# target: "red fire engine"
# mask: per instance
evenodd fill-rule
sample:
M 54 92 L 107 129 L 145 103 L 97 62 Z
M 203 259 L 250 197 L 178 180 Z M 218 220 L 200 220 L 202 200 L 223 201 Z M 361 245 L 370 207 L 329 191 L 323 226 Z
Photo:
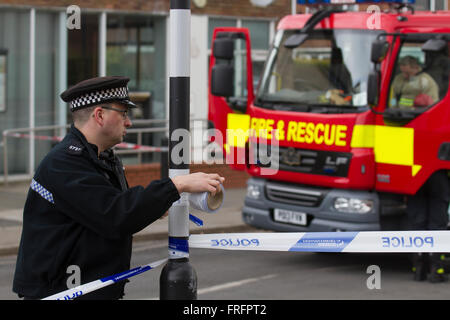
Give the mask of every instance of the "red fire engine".
M 287 15 L 279 22 L 273 44 L 257 86 L 253 82 L 249 32 L 244 28 L 217 28 L 214 32 L 210 63 L 209 120 L 224 138 L 223 148 L 227 162 L 236 169 L 246 170 L 250 175 L 243 213 L 244 222 L 254 226 L 279 231 L 326 231 L 400 229 L 405 209 L 405 195 L 414 194 L 436 170 L 450 169 L 450 120 L 449 71 L 450 12 L 417 12 L 409 5 L 403 4 L 386 12 L 349 12 L 333 7 L 310 14 Z M 401 81 L 400 74 L 415 67 L 417 83 L 413 87 Z

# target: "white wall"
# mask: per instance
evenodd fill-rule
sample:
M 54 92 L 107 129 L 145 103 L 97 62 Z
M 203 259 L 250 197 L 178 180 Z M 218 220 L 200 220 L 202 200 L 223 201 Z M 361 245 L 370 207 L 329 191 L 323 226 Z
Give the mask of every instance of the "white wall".
M 191 119 L 207 119 L 208 109 L 208 78 L 207 49 L 208 20 L 207 16 L 193 15 L 191 17 L 191 88 L 190 109 Z M 202 125 L 205 123 L 194 122 L 191 134 L 193 147 L 191 160 L 195 163 L 201 163 L 203 156 L 202 142 L 203 136 Z
M 208 50 L 207 45 L 207 40 L 208 20 L 207 16 L 193 15 L 191 17 L 191 99 L 190 103 L 191 111 L 191 118 L 199 118 L 206 119 L 208 109 L 207 105 L 208 91 L 208 73 L 207 54 Z

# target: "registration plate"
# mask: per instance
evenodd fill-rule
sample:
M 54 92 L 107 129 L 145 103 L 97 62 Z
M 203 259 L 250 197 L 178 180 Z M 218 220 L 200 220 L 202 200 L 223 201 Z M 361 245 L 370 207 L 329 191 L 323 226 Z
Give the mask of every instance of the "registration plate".
M 303 226 L 307 224 L 307 217 L 306 213 L 292 211 L 288 210 L 280 209 L 274 209 L 274 220 L 278 222 L 289 223 Z

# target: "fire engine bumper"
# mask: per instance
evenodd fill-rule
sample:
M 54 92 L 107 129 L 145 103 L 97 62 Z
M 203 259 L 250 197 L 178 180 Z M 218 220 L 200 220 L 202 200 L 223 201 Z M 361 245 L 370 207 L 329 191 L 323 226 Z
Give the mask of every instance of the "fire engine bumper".
M 256 178 L 249 178 L 247 192 L 243 209 L 243 221 L 254 227 L 283 232 L 311 232 L 318 231 L 322 232 L 345 231 L 363 231 L 380 230 L 379 211 L 380 202 L 377 193 L 365 191 L 319 188 L 295 184 L 285 183 Z

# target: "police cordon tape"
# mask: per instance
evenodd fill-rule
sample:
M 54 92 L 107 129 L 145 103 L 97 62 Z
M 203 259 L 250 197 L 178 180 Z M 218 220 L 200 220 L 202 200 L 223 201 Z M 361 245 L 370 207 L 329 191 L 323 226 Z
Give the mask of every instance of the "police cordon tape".
M 142 266 L 137 267 L 121 273 L 96 280 L 93 281 L 86 284 L 75 287 L 42 299 L 43 300 L 72 300 L 86 294 L 97 290 L 110 285 L 119 281 L 127 279 L 147 271 L 155 268 L 167 261 L 169 259 L 164 259 Z M 194 215 L 190 214 L 189 219 L 194 223 L 199 226 L 203 226 L 203 221 Z M 187 246 L 183 251 L 189 250 Z
M 37 140 L 50 141 L 54 141 L 58 142 L 62 140 L 62 137 L 58 136 L 47 136 L 35 135 L 33 136 L 29 134 L 13 133 L 10 132 L 5 135 L 9 137 L 20 138 L 33 139 Z
M 399 253 L 432 252 L 446 253 L 450 251 L 450 231 L 368 231 L 364 232 L 319 232 L 297 233 L 230 233 L 190 235 L 188 243 L 172 244 L 179 250 L 188 252 L 189 248 L 238 250 L 276 251 L 297 252 L 331 252 L 376 253 Z M 112 284 L 129 278 L 155 268 L 169 259 L 163 259 L 155 262 L 114 275 L 90 282 L 56 294 L 42 300 L 71 300 Z
M 157 147 L 141 145 L 130 143 L 123 142 L 115 145 L 115 147 L 123 149 L 139 150 L 151 152 L 163 152 L 168 151 L 168 147 Z M 62 141 L 63 137 L 57 136 L 50 136 L 34 135 L 10 132 L 5 135 L 9 137 L 20 138 L 32 139 L 46 141 L 51 141 L 58 142 Z
M 382 232 L 376 231 L 354 232 L 318 232 L 296 233 L 251 233 L 213 234 L 191 235 L 189 239 L 189 248 L 237 250 L 281 251 L 302 252 L 338 252 L 393 253 L 436 252 L 442 253 L 450 252 L 450 231 L 436 231 L 388 231 Z
M 43 300 L 72 300 L 86 294 L 97 290 L 103 288 L 112 284 L 132 277 L 147 271 L 153 269 L 166 262 L 169 259 L 164 259 L 142 266 L 137 267 L 127 271 L 90 282 L 67 290 L 42 299 Z

